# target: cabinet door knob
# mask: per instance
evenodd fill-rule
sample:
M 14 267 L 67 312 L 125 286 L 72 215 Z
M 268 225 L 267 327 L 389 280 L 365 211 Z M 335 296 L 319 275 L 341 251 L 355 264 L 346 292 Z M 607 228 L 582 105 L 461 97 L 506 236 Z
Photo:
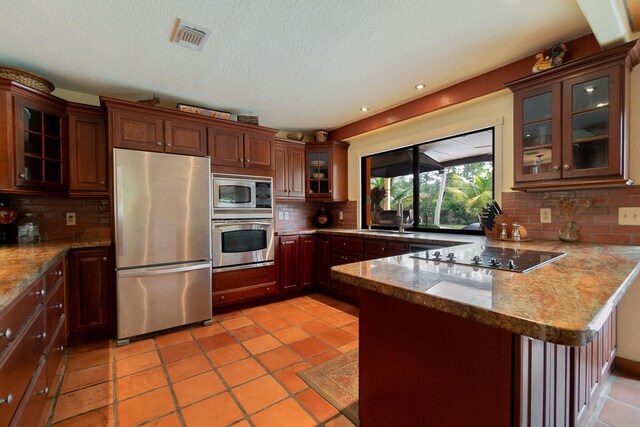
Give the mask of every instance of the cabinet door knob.
M 64 309 L 62 308 L 64 307 L 62 303 L 59 303 L 55 305 L 54 308 L 60 309 Z
M 225 296 L 223 295 L 219 298 L 222 300 L 226 299 L 225 298 Z
M 332 190 L 330 188 L 329 193 L 332 193 Z
M 563 166 L 564 170 L 568 170 L 572 167 L 568 164 L 564 164 Z
M 252 161 L 250 159 L 246 159 L 246 162 L 249 163 Z
M 107 181 L 102 180 L 104 181 L 100 181 L 100 184 L 104 185 L 106 182 Z
M 102 257 L 102 261 L 106 261 L 105 262 L 107 261 L 107 257 Z
M 45 332 L 41 333 L 43 334 L 38 334 L 37 337 L 38 339 L 42 338 L 40 339 L 46 339 L 47 337 L 47 333 Z
M 37 395 L 41 394 L 48 395 L 49 391 L 49 389 L 50 388 L 46 387 L 45 388 L 36 392 Z
M 171 147 L 173 145 L 170 143 L 166 143 L 167 148 L 168 147 Z
M 12 336 L 12 330 L 9 328 L 8 328 L 3 332 L 4 331 L 0 331 L 0 337 L 4 336 L 7 340 L 11 340 Z
M 557 165 L 554 165 L 553 168 L 554 171 L 559 171 L 560 169 L 561 168 Z
M 60 352 L 64 351 L 65 347 L 63 346 L 58 346 L 56 350 Z
M 35 292 L 35 295 L 38 296 L 42 296 L 44 298 L 46 294 L 46 292 L 43 288 L 42 290 L 38 291 Z
M 25 179 L 25 175 L 26 177 L 25 173 L 20 173 L 19 176 L 20 178 Z
M 160 146 L 163 144 L 161 141 L 156 142 L 157 145 Z
M 56 272 L 55 271 L 55 275 L 59 276 L 63 276 L 61 275 L 63 274 L 61 270 L 60 270 Z
M 6 397 L 2 398 L 0 398 L 0 405 L 4 404 L 11 405 L 11 404 L 13 401 L 13 394 L 11 393 L 9 393 Z

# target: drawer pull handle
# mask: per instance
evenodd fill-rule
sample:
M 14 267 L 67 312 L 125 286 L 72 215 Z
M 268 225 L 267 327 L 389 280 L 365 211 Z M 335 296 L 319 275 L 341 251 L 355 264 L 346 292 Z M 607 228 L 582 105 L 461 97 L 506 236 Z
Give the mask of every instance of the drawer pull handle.
M 54 308 L 61 309 L 63 309 L 64 306 L 63 303 L 59 303 L 55 305 L 54 304 Z
M 5 336 L 7 340 L 11 340 L 12 336 L 12 330 L 9 328 L 7 328 L 4 332 L 0 331 L 0 337 Z
M 42 290 L 38 291 L 35 292 L 35 295 L 38 296 L 42 296 L 44 298 L 46 294 L 46 292 L 43 288 Z
M 156 142 L 157 145 L 160 146 L 163 144 L 161 141 Z
M 267 286 L 266 291 L 269 291 L 271 289 L 268 287 Z
M 60 352 L 63 352 L 65 348 L 64 346 L 59 346 L 56 350 Z
M 43 339 L 43 340 L 47 338 L 47 333 L 45 332 L 41 333 L 43 334 L 38 334 L 37 337 L 39 339 Z
M 173 145 L 170 143 L 166 143 L 167 148 L 168 147 L 171 147 Z
M 225 296 L 223 295 L 219 298 L 222 300 L 226 299 L 225 298 Z
M 11 405 L 11 404 L 13 401 L 13 394 L 11 393 L 9 393 L 6 398 L 0 398 L 0 405 L 4 404 Z
M 103 257 L 102 260 L 103 261 L 107 261 L 107 257 Z
M 49 389 L 50 388 L 46 387 L 45 388 L 36 392 L 37 395 L 41 394 L 48 395 L 49 391 Z

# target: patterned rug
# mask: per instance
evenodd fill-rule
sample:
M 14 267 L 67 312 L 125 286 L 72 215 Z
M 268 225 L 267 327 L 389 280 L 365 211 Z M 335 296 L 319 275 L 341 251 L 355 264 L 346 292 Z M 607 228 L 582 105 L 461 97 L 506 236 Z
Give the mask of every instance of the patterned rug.
M 328 361 L 304 371 L 298 372 L 298 376 L 310 386 L 314 390 L 330 402 L 348 418 L 359 427 L 358 413 L 359 409 L 358 398 L 359 376 L 358 350 L 356 349 L 338 356 Z

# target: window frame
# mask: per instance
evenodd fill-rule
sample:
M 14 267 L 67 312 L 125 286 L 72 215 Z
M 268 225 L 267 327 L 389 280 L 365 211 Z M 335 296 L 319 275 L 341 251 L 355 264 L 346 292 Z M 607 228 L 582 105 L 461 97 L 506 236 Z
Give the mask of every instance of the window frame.
M 413 217 L 418 219 L 419 211 L 420 190 L 419 169 L 419 147 L 423 145 L 460 137 L 491 130 L 491 159 L 493 176 L 492 183 L 492 190 L 493 200 L 496 196 L 495 190 L 496 184 L 496 172 L 495 168 L 496 162 L 496 126 L 494 125 L 435 139 L 379 152 L 360 157 L 360 180 L 361 184 L 360 193 L 360 221 L 362 229 L 381 230 L 397 230 L 398 227 L 391 226 L 371 225 L 370 227 L 366 224 L 367 206 L 367 186 L 370 186 L 370 181 L 365 184 L 367 159 L 374 157 L 381 154 L 403 151 L 409 149 L 413 149 L 413 200 L 418 202 L 413 202 Z M 405 230 L 412 233 L 431 233 L 452 234 L 475 235 L 485 235 L 484 230 L 472 230 L 431 228 L 418 228 L 413 225 L 410 227 L 406 227 Z

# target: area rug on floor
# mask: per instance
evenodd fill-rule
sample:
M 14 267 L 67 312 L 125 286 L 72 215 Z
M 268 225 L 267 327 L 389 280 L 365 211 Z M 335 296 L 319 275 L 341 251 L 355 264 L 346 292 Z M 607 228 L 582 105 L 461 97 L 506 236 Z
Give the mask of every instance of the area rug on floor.
M 341 412 L 355 424 L 359 426 L 358 412 L 359 406 L 358 396 L 359 374 L 358 350 L 356 349 L 338 356 L 330 360 L 301 372 L 298 372 L 298 376 L 303 380 L 314 390 L 331 403 Z

